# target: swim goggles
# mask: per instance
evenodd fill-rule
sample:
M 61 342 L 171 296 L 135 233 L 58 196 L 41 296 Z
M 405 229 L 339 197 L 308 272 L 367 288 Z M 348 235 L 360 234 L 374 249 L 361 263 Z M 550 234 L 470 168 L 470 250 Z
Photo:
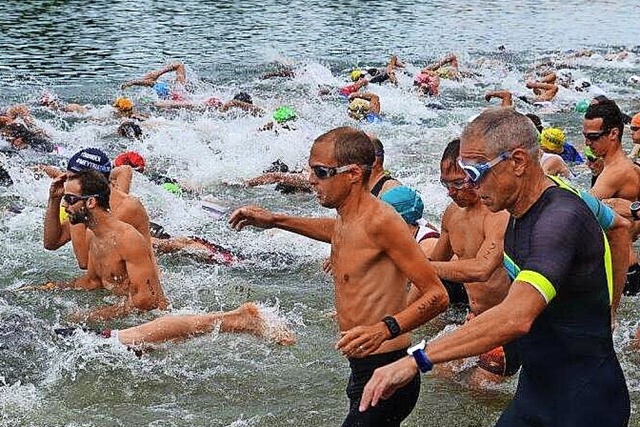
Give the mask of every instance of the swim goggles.
M 598 132 L 583 132 L 583 134 L 584 138 L 590 141 L 595 141 L 599 139 L 606 134 L 610 133 L 610 129 L 606 129 Z
M 72 205 L 76 203 L 81 200 L 85 200 L 90 198 L 93 197 L 97 197 L 101 195 L 99 194 L 85 195 L 78 195 L 67 193 L 65 194 L 64 194 L 62 198 L 67 205 Z
M 469 180 L 470 179 L 466 178 L 464 179 L 460 179 L 452 181 L 446 181 L 442 179 L 440 179 L 440 183 L 448 190 L 454 189 L 458 190 L 462 190 L 463 189 L 469 185 Z
M 471 182 L 472 183 L 477 185 L 482 178 L 490 169 L 504 160 L 508 159 L 511 154 L 509 151 L 504 151 L 495 158 L 488 162 L 473 164 L 472 165 L 463 163 L 462 159 L 459 156 L 458 160 L 458 164 L 463 170 Z
M 351 166 L 354 166 L 354 164 L 337 167 L 322 166 L 320 165 L 312 166 L 310 167 L 313 172 L 318 179 L 323 180 L 327 179 L 334 176 L 345 172 L 350 169 Z M 365 169 L 370 170 L 372 166 L 364 165 L 360 165 Z
M 640 126 L 630 126 L 630 130 L 633 132 L 635 132 L 639 130 L 640 130 Z

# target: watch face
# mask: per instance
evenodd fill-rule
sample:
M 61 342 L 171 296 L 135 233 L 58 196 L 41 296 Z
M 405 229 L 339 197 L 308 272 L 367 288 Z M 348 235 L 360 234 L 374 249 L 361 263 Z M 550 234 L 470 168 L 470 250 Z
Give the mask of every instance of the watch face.
M 631 204 L 630 208 L 632 211 L 636 211 L 640 210 L 640 201 L 636 201 L 632 203 Z

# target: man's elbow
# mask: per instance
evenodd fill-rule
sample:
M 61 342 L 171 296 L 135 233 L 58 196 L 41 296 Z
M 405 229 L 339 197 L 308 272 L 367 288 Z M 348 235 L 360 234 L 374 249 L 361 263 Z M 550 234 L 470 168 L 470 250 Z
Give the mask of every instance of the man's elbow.
M 157 300 L 149 296 L 144 296 L 142 297 L 138 296 L 133 298 L 132 299 L 132 304 L 135 309 L 142 311 L 149 311 L 158 308 Z
M 50 251 L 54 251 L 58 249 L 64 245 L 65 244 L 58 241 L 50 241 L 45 239 L 43 243 L 44 243 L 44 247 L 45 249 Z

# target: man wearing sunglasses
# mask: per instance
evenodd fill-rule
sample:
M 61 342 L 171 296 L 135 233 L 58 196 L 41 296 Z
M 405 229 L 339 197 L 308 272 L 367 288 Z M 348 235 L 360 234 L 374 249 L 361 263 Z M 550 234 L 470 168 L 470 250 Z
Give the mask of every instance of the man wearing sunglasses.
M 312 171 L 309 180 L 315 191 L 320 206 L 337 210 L 337 217 L 313 218 L 294 217 L 265 210 L 256 206 L 248 206 L 237 209 L 231 216 L 230 223 L 237 231 L 249 225 L 264 228 L 279 228 L 331 244 L 331 272 L 335 285 L 335 299 L 337 319 L 342 334 L 335 347 L 348 358 L 352 371 L 347 388 L 347 394 L 350 400 L 350 409 L 343 426 L 398 426 L 415 406 L 419 390 L 419 377 L 415 374 L 396 396 L 378 407 L 362 413 L 358 409 L 362 389 L 375 368 L 402 358 L 406 353 L 410 340 L 408 332 L 431 319 L 446 309 L 448 301 L 446 292 L 416 241 L 407 230 L 407 225 L 391 206 L 372 195 L 368 183 L 375 156 L 373 144 L 365 133 L 349 127 L 342 127 L 330 131 L 317 138 L 313 143 L 308 163 Z M 406 281 L 411 280 L 423 296 L 407 307 Z
M 611 326 L 612 289 L 609 251 L 601 228 L 594 214 L 579 194 L 545 176 L 538 160 L 538 134 L 528 118 L 510 109 L 499 108 L 485 111 L 466 127 L 461 137 L 460 164 L 476 187 L 482 203 L 495 212 L 505 209 L 511 214 L 504 240 L 505 266 L 513 282 L 506 297 L 501 303 L 477 316 L 448 335 L 412 348 L 412 355 L 377 370 L 365 388 L 360 408 L 364 410 L 388 397 L 418 371 L 427 372 L 435 364 L 480 354 L 514 340 L 523 361 L 515 397 L 497 422 L 496 426 L 595 426 L 622 427 L 628 424 L 630 409 L 629 396 L 624 376 L 614 350 Z
M 83 223 L 71 224 L 67 219 L 65 214 L 61 214 L 61 208 L 60 204 L 64 193 L 64 184 L 66 180 L 73 177 L 77 173 L 82 170 L 92 169 L 101 172 L 108 180 L 111 172 L 111 162 L 104 152 L 95 148 L 86 148 L 74 154 L 69 160 L 66 173 L 51 167 L 47 167 L 47 173 L 54 178 L 50 186 L 48 203 L 45 215 L 43 240 L 45 249 L 50 250 L 56 250 L 71 241 L 78 265 L 82 269 L 86 269 L 88 264 L 87 228 Z M 130 224 L 147 239 L 150 245 L 149 219 L 146 210 L 139 200 L 112 186 L 109 202 L 115 217 Z
M 633 147 L 628 157 L 638 166 L 638 156 L 640 153 L 640 112 L 632 117 L 630 124 L 631 137 L 633 145 Z
M 623 151 L 621 140 L 624 127 L 622 114 L 616 103 L 609 98 L 590 105 L 587 110 L 583 123 L 583 133 L 586 145 L 590 148 L 594 155 L 603 159 L 603 169 L 596 179 L 591 191 L 593 195 L 602 200 L 606 200 L 622 216 L 630 219 L 630 207 L 631 203 L 640 199 L 640 168 L 636 167 Z M 640 268 L 634 248 L 630 244 L 628 251 L 627 280 L 624 287 L 624 294 L 629 295 L 634 295 L 640 292 Z

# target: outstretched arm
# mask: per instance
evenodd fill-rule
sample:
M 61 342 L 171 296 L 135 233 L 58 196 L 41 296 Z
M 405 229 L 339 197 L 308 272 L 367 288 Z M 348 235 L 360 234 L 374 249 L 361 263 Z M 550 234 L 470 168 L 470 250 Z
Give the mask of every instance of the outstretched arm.
M 333 218 L 312 218 L 296 217 L 274 213 L 254 205 L 248 205 L 235 210 L 231 215 L 229 222 L 232 227 L 239 231 L 249 225 L 256 227 L 265 229 L 270 228 L 278 228 L 308 237 L 317 240 L 330 243 L 336 220 Z
M 246 185 L 250 187 L 276 183 L 282 183 L 304 189 L 311 189 L 311 186 L 303 174 L 299 173 L 269 172 L 268 172 L 246 181 Z
M 131 86 L 153 86 L 156 82 L 158 78 L 167 73 L 174 71 L 176 72 L 176 82 L 182 84 L 186 83 L 186 74 L 184 64 L 178 61 L 171 63 L 161 69 L 152 71 L 144 75 L 141 79 L 128 81 L 121 85 L 121 90 Z

